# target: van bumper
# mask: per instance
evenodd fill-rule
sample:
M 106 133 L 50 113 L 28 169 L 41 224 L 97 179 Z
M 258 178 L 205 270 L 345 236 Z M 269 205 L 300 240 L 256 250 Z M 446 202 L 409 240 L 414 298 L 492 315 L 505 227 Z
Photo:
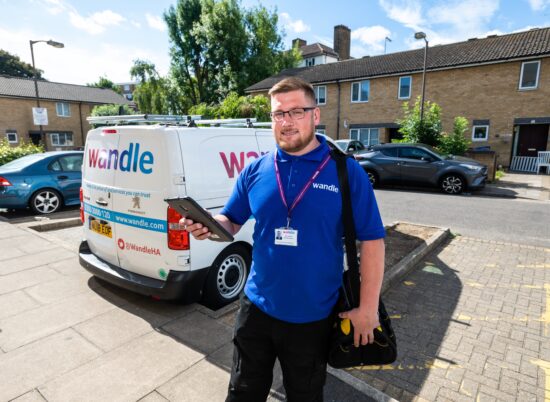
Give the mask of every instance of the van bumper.
M 157 297 L 164 300 L 178 300 L 184 303 L 190 303 L 198 301 L 202 298 L 202 293 L 204 285 L 209 269 L 207 268 L 191 271 L 187 271 L 183 272 L 170 270 L 166 280 L 159 280 L 125 270 L 101 259 L 92 253 L 86 241 L 82 241 L 79 247 L 79 261 L 82 267 L 94 275 L 110 283 L 120 287 L 143 295 Z

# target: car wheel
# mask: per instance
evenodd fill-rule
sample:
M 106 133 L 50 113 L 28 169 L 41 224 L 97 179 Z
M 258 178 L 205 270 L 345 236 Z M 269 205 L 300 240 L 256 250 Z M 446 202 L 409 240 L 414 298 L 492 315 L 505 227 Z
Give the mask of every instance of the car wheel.
M 243 289 L 248 275 L 251 263 L 251 256 L 249 250 L 243 245 L 236 244 L 228 247 L 218 256 L 211 267 L 206 282 L 203 303 L 211 309 L 217 309 L 236 300 Z
M 465 188 L 465 182 L 463 178 L 459 175 L 455 174 L 448 174 L 442 178 L 440 186 L 443 192 L 450 194 L 459 194 L 463 192 Z
M 366 170 L 367 175 L 368 173 L 369 180 L 373 188 L 378 186 L 379 184 L 379 180 L 378 176 L 374 171 L 370 170 Z
M 34 193 L 30 200 L 30 204 L 31 208 L 35 213 L 42 214 L 49 214 L 57 211 L 61 208 L 62 204 L 62 199 L 60 194 L 56 190 L 50 189 L 41 189 Z

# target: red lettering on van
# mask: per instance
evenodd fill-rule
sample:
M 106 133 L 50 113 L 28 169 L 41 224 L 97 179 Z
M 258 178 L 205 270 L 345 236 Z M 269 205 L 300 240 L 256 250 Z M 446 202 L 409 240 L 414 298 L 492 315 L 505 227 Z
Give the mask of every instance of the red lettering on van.
M 89 163 L 90 167 L 94 167 L 94 169 L 97 165 L 98 158 L 100 151 L 99 149 L 90 148 L 89 151 Z
M 253 151 L 249 151 L 247 152 L 243 151 L 238 153 L 232 152 L 229 153 L 229 157 L 225 152 L 218 152 L 221 158 L 229 178 L 233 178 L 240 173 L 249 162 L 248 159 L 252 159 L 253 160 L 259 158 L 260 156 L 257 152 Z M 262 152 L 261 155 L 265 154 L 267 152 Z

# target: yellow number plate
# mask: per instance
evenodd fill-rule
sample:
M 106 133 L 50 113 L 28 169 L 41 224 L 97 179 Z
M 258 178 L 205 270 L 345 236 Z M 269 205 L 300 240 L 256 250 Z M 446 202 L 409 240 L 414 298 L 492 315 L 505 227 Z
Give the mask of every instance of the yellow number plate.
M 102 221 L 92 218 L 90 218 L 90 230 L 94 232 L 107 237 L 112 238 L 112 231 L 111 227 L 106 221 Z

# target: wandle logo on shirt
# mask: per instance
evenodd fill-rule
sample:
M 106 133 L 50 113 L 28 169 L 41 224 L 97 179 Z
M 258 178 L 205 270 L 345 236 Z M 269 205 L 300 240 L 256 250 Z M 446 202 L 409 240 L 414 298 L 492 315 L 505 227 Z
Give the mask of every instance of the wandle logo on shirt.
M 340 192 L 339 191 L 338 187 L 335 185 L 331 185 L 320 183 L 312 183 L 312 187 L 316 189 L 327 190 L 336 193 Z

